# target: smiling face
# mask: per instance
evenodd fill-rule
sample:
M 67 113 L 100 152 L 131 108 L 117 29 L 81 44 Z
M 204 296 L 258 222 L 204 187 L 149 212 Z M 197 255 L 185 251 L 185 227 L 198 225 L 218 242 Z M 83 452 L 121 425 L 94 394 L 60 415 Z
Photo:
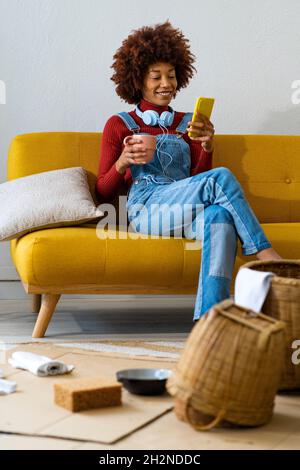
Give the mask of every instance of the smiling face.
M 176 92 L 177 84 L 175 69 L 171 64 L 162 62 L 158 62 L 149 66 L 148 70 L 145 76 L 142 90 L 143 98 L 148 101 L 156 105 L 165 106 L 169 104 Z

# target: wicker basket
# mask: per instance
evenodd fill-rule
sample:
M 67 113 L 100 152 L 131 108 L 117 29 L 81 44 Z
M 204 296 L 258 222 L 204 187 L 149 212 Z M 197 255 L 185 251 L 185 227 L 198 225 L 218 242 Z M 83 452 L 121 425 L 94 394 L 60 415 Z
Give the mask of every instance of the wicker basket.
M 286 344 L 283 374 L 279 388 L 282 390 L 295 389 L 300 388 L 300 365 L 293 364 L 292 359 L 293 350 L 292 345 L 295 340 L 300 340 L 300 261 L 288 260 L 282 260 L 278 261 L 252 261 L 242 266 L 260 271 L 267 271 L 272 272 L 276 275 L 272 278 L 269 292 L 262 308 L 262 312 L 286 323 Z
M 203 316 L 194 327 L 187 341 L 185 348 L 173 373 L 167 383 L 167 391 L 176 398 L 174 410 L 178 418 L 189 422 L 196 430 L 208 430 L 223 421 L 236 425 L 249 426 L 256 426 L 264 424 L 270 420 L 273 412 L 274 400 L 282 372 L 284 349 L 284 323 L 261 314 L 257 314 L 234 304 L 232 300 L 226 300 L 214 306 L 215 316 L 211 317 Z

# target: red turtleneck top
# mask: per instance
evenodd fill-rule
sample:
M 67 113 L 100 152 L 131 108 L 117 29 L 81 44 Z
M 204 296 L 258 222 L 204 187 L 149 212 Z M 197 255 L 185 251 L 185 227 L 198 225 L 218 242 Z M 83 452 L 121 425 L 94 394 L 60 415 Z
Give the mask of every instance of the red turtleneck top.
M 123 141 L 125 137 L 131 133 L 119 116 L 113 115 L 108 120 L 105 125 L 103 132 L 101 146 L 101 156 L 96 184 L 96 193 L 100 201 L 110 201 L 117 195 L 124 182 L 128 190 L 132 183 L 132 178 L 130 168 L 127 168 L 124 174 L 120 174 L 117 170 L 115 164 L 124 149 Z M 212 152 L 208 153 L 202 148 L 201 143 L 190 139 L 186 133 L 183 137 L 190 147 L 191 157 L 191 167 L 190 174 L 191 176 L 208 170 L 212 168 Z M 144 124 L 143 120 L 136 115 L 135 111 L 128 112 L 133 118 L 140 128 L 140 132 L 155 135 L 159 134 L 162 132 L 159 126 L 148 126 Z M 151 109 L 156 111 L 160 114 L 164 111 L 168 110 L 168 106 L 159 106 L 142 99 L 138 107 L 143 111 Z M 170 134 L 175 134 L 177 128 L 185 113 L 181 112 L 175 112 L 173 123 L 168 129 Z

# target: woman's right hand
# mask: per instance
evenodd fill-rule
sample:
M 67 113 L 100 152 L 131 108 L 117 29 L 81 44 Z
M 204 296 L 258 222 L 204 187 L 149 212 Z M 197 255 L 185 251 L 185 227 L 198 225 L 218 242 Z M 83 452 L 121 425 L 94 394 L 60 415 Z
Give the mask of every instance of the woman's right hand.
M 126 170 L 131 164 L 145 164 L 146 153 L 146 149 L 141 139 L 133 138 L 135 139 L 128 139 L 127 143 L 124 147 L 124 149 L 118 160 L 116 162 L 116 168 L 119 173 L 123 174 Z

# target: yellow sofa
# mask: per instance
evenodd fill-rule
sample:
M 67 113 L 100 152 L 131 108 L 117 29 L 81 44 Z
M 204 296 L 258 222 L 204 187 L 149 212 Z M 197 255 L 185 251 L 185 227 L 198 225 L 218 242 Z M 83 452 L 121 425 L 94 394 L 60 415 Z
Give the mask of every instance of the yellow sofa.
M 29 233 L 11 241 L 11 255 L 26 292 L 33 295 L 33 312 L 39 312 L 32 337 L 43 337 L 61 294 L 196 294 L 201 252 L 201 246 L 186 249 L 186 243 L 192 243 L 185 239 L 164 238 L 152 239 L 122 239 L 114 238 L 100 239 L 96 234 L 96 221 L 75 226 L 43 229 Z M 248 199 L 273 245 L 284 258 L 300 259 L 300 136 L 242 135 L 217 135 L 214 157 L 214 166 L 225 166 L 232 170 L 242 185 Z M 8 158 L 8 180 L 45 171 L 82 165 L 88 172 L 90 188 L 95 201 L 95 185 L 100 153 L 101 133 L 51 132 L 20 135 L 14 138 L 10 146 Z M 235 268 L 235 273 L 240 265 L 256 257 L 242 257 L 239 250 Z M 119 226 L 120 233 L 127 228 Z

